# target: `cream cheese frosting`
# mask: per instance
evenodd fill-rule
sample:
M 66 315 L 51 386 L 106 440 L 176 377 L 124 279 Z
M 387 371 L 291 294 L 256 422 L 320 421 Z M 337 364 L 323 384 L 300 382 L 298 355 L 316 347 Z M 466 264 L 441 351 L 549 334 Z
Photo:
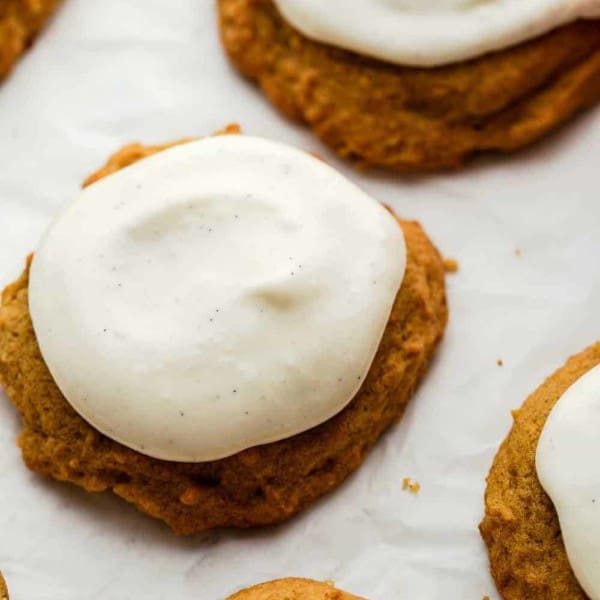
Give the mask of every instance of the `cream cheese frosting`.
M 321 42 L 401 65 L 431 67 L 462 61 L 518 44 L 580 18 L 600 18 L 600 0 L 279 0 L 274 0 L 281 13 L 288 22 L 308 37 Z
M 591 600 L 600 600 L 600 365 L 585 374 L 572 385 L 557 402 L 547 420 L 537 446 L 536 465 L 539 480 L 552 501 L 558 514 L 562 534 L 570 564 L 579 582 Z
M 192 462 L 220 459 L 252 446 L 287 438 L 322 423 L 343 409 L 358 391 L 372 363 L 404 275 L 407 254 L 401 228 L 389 212 L 328 165 L 302 151 L 262 139 L 237 135 L 208 138 L 170 149 L 135 164 L 88 187 L 48 230 L 33 260 L 29 286 L 30 313 L 43 358 L 62 393 L 75 410 L 99 431 L 136 451 L 161 459 Z

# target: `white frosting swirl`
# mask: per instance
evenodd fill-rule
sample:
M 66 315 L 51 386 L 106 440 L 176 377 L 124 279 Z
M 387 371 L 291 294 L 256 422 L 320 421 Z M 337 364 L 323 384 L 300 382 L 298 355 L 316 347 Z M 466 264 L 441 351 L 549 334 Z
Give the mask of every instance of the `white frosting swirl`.
M 89 186 L 49 229 L 35 256 L 30 274 L 29 306 L 41 352 L 59 388 L 75 410 L 105 435 L 150 456 L 177 461 L 202 461 L 218 459 L 257 445 L 292 436 L 322 423 L 343 409 L 357 392 L 374 358 L 404 274 L 406 256 L 402 230 L 388 211 L 323 162 L 303 152 L 276 143 L 245 136 L 221 136 L 190 143 L 158 154 Z
M 431 67 L 462 61 L 517 44 L 547 32 L 559 26 L 581 18 L 600 18 L 600 0 L 274 0 L 286 20 L 308 37 L 332 45 L 401 65 Z
M 585 374 L 568 389 L 556 404 L 548 418 L 538 443 L 536 459 L 537 474 L 542 485 L 552 500 L 558 514 L 563 538 L 571 566 L 579 582 L 591 600 L 600 600 L 600 469 L 599 465 L 600 449 L 600 365 Z

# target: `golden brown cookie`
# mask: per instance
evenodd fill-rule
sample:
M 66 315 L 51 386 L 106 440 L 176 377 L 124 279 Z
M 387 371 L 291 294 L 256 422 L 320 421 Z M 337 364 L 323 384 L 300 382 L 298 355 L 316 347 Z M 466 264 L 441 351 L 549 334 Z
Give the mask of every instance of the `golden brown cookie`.
M 585 373 L 600 363 L 600 342 L 572 358 L 541 385 L 514 414 L 514 423 L 511 431 L 499 449 L 488 477 L 485 499 L 485 517 L 479 528 L 489 552 L 492 573 L 502 597 L 508 600 L 588 600 L 587 596 L 579 585 L 570 566 L 562 539 L 558 517 L 551 501 L 538 481 L 535 460 L 537 445 L 546 420 L 555 404 L 569 387 Z
M 11 70 L 13 66 L 19 58 L 33 42 L 49 18 L 63 0 L 0 0 L 0 80 L 4 78 Z
M 0 600 L 9 600 L 9 597 L 7 588 L 6 583 L 3 576 L 1 572 L 0 573 Z
M 364 600 L 348 593 L 335 589 L 333 585 L 329 583 L 323 583 L 307 579 L 291 578 L 287 578 L 258 585 L 233 595 L 227 600 Z
M 218 0 L 222 42 L 231 60 L 240 71 L 257 82 L 277 107 L 290 118 L 308 123 L 319 137 L 339 154 L 365 164 L 405 171 L 422 171 L 459 166 L 472 155 L 490 151 L 511 152 L 538 139 L 579 111 L 600 100 L 600 20 L 574 23 L 527 43 L 470 61 L 437 68 L 412 68 L 397 66 L 311 41 L 288 25 L 278 12 L 272 0 Z
M 54 382 L 41 356 L 30 318 L 27 297 L 29 264 L 20 278 L 4 290 L 0 311 L 0 381 L 23 418 L 24 428 L 19 440 L 28 468 L 63 481 L 70 481 L 92 492 L 111 490 L 151 516 L 165 521 L 177 534 L 191 534 L 219 526 L 246 527 L 276 523 L 287 519 L 341 484 L 363 461 L 367 453 L 384 431 L 401 417 L 408 401 L 426 371 L 444 331 L 447 319 L 443 261 L 417 222 L 400 221 L 407 244 L 407 269 L 376 357 L 360 391 L 343 411 L 322 425 L 285 440 L 249 449 L 222 460 L 192 464 L 161 461 L 135 452 L 106 437 L 85 422 L 69 405 Z M 144 148 L 137 145 L 127 147 L 112 157 L 102 173 L 107 174 L 165 147 Z

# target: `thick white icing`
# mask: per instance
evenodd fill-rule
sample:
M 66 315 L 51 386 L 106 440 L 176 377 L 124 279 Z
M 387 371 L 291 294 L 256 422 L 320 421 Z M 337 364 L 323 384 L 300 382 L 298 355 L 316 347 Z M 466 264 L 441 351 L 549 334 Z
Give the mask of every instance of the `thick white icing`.
M 559 517 L 562 535 L 571 566 L 579 582 L 591 600 L 600 600 L 600 377 L 600 365 L 585 374 L 568 389 L 555 405 L 546 422 L 537 447 L 536 464 L 539 480 L 553 502 Z
M 276 5 L 289 23 L 312 39 L 401 65 L 428 67 L 437 66 L 470 59 L 497 50 L 512 46 L 547 32 L 559 26 L 581 18 L 600 18 L 600 0 L 275 0 Z
M 50 228 L 35 255 L 30 275 L 29 304 L 35 330 L 44 359 L 66 399 L 93 426 L 115 440 L 150 456 L 177 461 L 207 461 L 231 455 L 245 448 L 289 437 L 324 422 L 344 408 L 357 392 L 373 360 L 404 274 L 406 254 L 402 230 L 388 211 L 323 162 L 303 152 L 274 142 L 245 136 L 221 136 L 190 143 L 152 156 L 87 188 Z

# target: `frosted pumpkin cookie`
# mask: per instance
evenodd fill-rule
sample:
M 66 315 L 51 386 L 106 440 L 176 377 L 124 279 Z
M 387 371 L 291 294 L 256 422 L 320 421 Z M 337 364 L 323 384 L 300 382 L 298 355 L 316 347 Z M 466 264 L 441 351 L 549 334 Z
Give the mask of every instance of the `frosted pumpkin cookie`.
M 291 578 L 287 578 L 258 585 L 233 595 L 227 600 L 365 600 L 337 589 L 331 583 L 323 583 L 307 579 Z
M 0 311 L 0 380 L 24 420 L 20 443 L 26 464 L 34 471 L 96 491 L 110 490 L 183 535 L 219 526 L 247 527 L 282 522 L 341 484 L 360 464 L 382 433 L 400 418 L 432 358 L 447 323 L 443 261 L 417 222 L 399 220 L 326 164 L 304 152 L 260 138 L 234 135 L 202 139 L 171 148 L 130 146 L 115 155 L 78 198 L 50 228 L 21 277 L 4 291 Z
M 47 21 L 58 7 L 62 0 L 1 0 L 0 5 L 0 80 L 7 76 L 18 59 L 33 42 Z
M 243 74 L 258 82 L 269 98 L 285 114 L 312 127 L 316 134 L 339 154 L 362 163 L 404 171 L 421 171 L 459 166 L 472 155 L 492 151 L 511 152 L 537 140 L 581 110 L 600 100 L 600 0 L 493 0 L 485 2 L 466 0 L 392 0 L 387 2 L 327 0 L 218 0 L 222 43 L 232 62 Z
M 508 600 L 532 599 L 597 600 L 600 596 L 600 474 L 598 467 L 600 418 L 600 342 L 572 358 L 541 385 L 514 414 L 514 424 L 496 456 L 488 478 L 485 499 L 485 517 L 479 528 L 488 548 L 492 573 L 502 597 Z

